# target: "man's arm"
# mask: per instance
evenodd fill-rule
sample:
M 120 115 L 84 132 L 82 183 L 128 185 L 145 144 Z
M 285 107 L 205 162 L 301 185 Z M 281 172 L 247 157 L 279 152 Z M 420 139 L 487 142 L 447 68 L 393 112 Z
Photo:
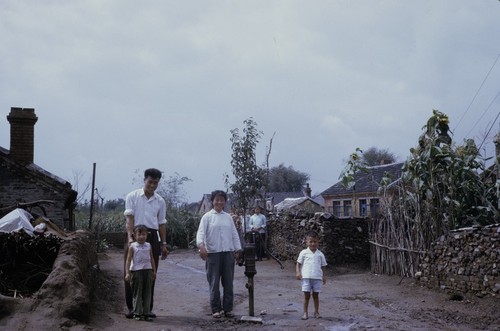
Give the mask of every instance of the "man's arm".
M 153 280 L 156 279 L 156 269 L 157 271 L 155 264 L 154 256 L 153 255 L 152 248 L 150 248 L 150 259 L 152 267 Z
M 126 270 L 125 280 L 128 282 L 130 282 L 131 274 L 130 269 L 131 263 L 133 256 L 134 252 L 132 248 L 130 247 L 129 246 L 127 257 L 125 270 Z
M 131 243 L 135 241 L 134 238 L 133 233 L 135 220 L 133 215 L 126 215 L 126 228 L 128 239 L 128 241 L 129 247 Z

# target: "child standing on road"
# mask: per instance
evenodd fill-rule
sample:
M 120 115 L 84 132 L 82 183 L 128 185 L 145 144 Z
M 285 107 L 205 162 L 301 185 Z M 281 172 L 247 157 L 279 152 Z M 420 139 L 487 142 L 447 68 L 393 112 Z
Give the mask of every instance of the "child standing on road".
M 302 320 L 308 320 L 308 307 L 311 294 L 312 293 L 314 304 L 314 318 L 321 318 L 319 311 L 319 293 L 321 290 L 322 285 L 326 284 L 326 279 L 324 273 L 324 268 L 327 264 L 324 254 L 318 249 L 319 243 L 319 236 L 317 232 L 313 231 L 308 231 L 305 237 L 307 248 L 301 251 L 297 260 L 296 269 L 296 278 L 302 281 L 302 290 L 304 293 L 304 300 Z
M 131 284 L 133 299 L 134 320 L 143 320 L 150 321 L 154 320 L 150 316 L 151 297 L 153 280 L 156 278 L 155 265 L 152 251 L 150 243 L 146 242 L 148 232 L 148 228 L 143 225 L 138 225 L 134 227 L 134 236 L 136 241 L 130 245 L 126 263 L 126 273 L 125 280 Z

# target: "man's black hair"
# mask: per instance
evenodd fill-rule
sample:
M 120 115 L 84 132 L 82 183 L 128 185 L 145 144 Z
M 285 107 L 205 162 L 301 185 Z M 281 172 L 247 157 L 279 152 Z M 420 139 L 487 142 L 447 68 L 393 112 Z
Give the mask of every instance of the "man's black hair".
M 150 169 L 146 169 L 144 173 L 144 178 L 148 178 L 149 177 L 155 179 L 161 179 L 162 174 L 161 171 L 155 168 L 148 168 Z

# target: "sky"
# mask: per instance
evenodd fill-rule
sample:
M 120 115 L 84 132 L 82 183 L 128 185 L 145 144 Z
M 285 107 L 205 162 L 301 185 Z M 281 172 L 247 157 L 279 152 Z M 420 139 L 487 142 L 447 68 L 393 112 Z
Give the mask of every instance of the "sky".
M 460 145 L 465 138 L 474 138 L 486 157 L 494 156 L 493 136 L 499 131 L 500 94 L 500 0 L 440 0 L 401 1 L 397 0 L 277 1 L 207 1 L 57 0 L 38 1 L 0 0 L 0 146 L 10 149 L 10 127 L 6 118 L 11 107 L 34 108 L 36 114 L 34 163 L 69 182 L 79 190 L 91 181 L 94 162 L 96 166 L 95 186 L 105 200 L 123 198 L 130 191 L 141 186 L 136 172 L 153 166 L 163 171 L 165 177 L 180 175 L 192 180 L 184 184 L 186 202 L 195 202 L 214 189 L 225 189 L 223 176 L 232 173 L 230 131 L 244 128 L 243 121 L 251 117 L 263 135 L 256 149 L 258 164 L 263 164 L 271 141 L 270 168 L 281 164 L 309 174 L 313 194 L 318 194 L 337 182 L 348 156 L 358 148 L 376 147 L 394 152 L 402 162 L 408 157 L 434 108 L 449 116 L 454 141 Z

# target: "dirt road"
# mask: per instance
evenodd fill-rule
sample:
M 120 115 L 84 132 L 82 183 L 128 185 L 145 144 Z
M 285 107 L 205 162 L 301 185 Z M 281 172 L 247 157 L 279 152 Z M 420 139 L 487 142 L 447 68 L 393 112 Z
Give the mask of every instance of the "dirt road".
M 240 321 L 240 317 L 248 315 L 248 292 L 245 285 L 244 267 L 236 266 L 235 285 L 235 319 L 212 320 L 208 304 L 208 288 L 204 271 L 204 263 L 193 250 L 177 250 L 170 254 L 167 260 L 160 261 L 154 311 L 158 316 L 153 322 L 137 321 L 125 319 L 122 283 L 122 258 L 120 250 L 112 250 L 100 256 L 100 264 L 104 277 L 94 315 L 89 325 L 72 326 L 71 330 L 107 330 L 111 331 L 138 330 L 317 330 L 500 330 L 500 300 L 496 298 L 466 298 L 461 301 L 450 300 L 450 295 L 415 286 L 412 279 L 404 279 L 399 286 L 400 278 L 374 275 L 366 271 L 357 271 L 335 268 L 328 275 L 327 282 L 320 296 L 321 319 L 310 318 L 305 321 L 301 320 L 303 295 L 300 291 L 300 283 L 294 277 L 294 264 L 290 262 L 285 263 L 285 269 L 281 270 L 278 264 L 273 260 L 257 262 L 257 274 L 255 278 L 255 315 L 262 318 L 262 325 Z M 311 300 L 310 313 L 313 308 Z

